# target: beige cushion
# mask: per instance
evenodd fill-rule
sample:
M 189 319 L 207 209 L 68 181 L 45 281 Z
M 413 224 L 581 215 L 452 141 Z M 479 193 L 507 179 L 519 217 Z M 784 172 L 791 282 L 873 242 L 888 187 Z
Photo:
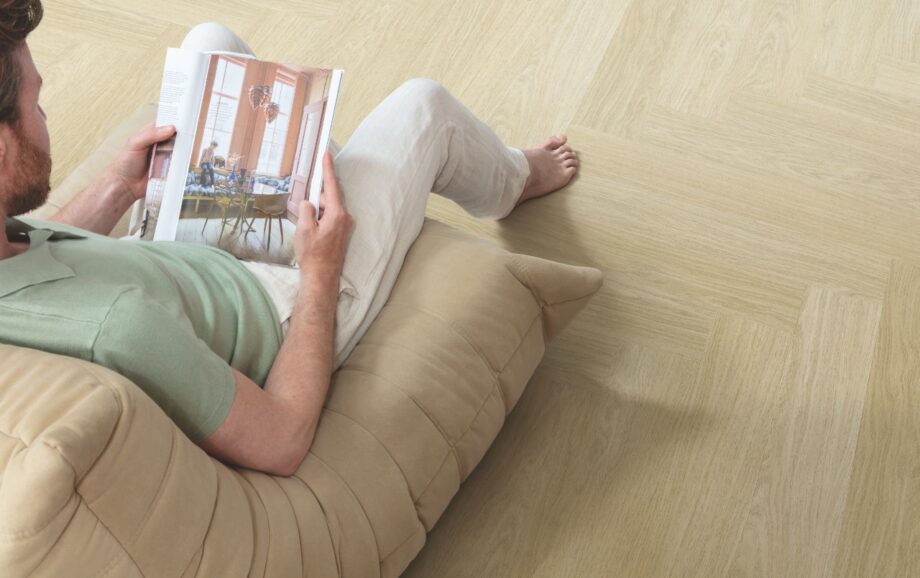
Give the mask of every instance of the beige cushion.
M 603 275 L 596 269 L 571 266 L 509 252 L 430 219 L 409 254 L 388 303 L 334 379 L 313 447 L 295 476 L 282 478 L 222 465 L 188 440 L 151 399 L 130 381 L 102 367 L 87 362 L 11 346 L 0 346 L 0 566 L 8 575 L 87 576 L 226 576 L 247 573 L 269 576 L 398 576 L 419 552 L 427 534 L 495 438 L 542 357 L 547 342 L 560 332 L 600 287 Z

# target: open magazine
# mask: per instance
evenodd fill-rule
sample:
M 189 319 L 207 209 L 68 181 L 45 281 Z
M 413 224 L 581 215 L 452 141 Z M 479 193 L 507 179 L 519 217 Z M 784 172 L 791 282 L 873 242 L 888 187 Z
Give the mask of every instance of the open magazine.
M 294 265 L 293 242 L 300 201 L 309 200 L 318 210 L 322 181 L 322 159 L 328 147 L 334 112 L 344 71 L 258 61 L 249 55 L 230 53 L 206 53 L 170 48 L 167 54 L 156 121 L 158 125 L 176 125 L 177 137 L 154 148 L 143 212 L 135 211 L 131 229 L 145 240 L 171 240 L 216 246 L 241 259 Z

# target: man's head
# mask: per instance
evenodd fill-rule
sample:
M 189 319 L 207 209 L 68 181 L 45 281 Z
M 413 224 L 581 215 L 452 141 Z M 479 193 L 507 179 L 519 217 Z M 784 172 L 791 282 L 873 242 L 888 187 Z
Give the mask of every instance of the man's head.
M 41 0 L 0 0 L 0 205 L 8 216 L 22 214 L 40 206 L 46 201 L 50 186 L 50 174 L 51 170 L 50 143 L 44 112 L 37 102 L 42 80 L 36 69 L 25 38 L 40 23 L 43 13 Z
M 210 148 L 215 149 L 219 146 L 218 142 L 216 141 L 212 141 L 210 144 Z

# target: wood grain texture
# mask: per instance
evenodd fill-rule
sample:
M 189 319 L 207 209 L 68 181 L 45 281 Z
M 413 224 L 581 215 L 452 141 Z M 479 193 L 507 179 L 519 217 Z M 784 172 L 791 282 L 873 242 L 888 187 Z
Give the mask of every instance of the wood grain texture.
M 696 398 L 694 406 L 707 417 L 706 424 L 680 451 L 668 488 L 658 499 L 672 508 L 665 520 L 657 520 L 658 532 L 666 532 L 658 556 L 662 568 L 654 573 L 675 576 L 694 576 L 727 575 L 729 560 L 724 553 L 732 550 L 738 538 L 737 529 L 744 521 L 746 505 L 752 500 L 764 458 L 764 439 L 768 436 L 773 420 L 789 387 L 793 340 L 790 334 L 739 319 L 723 318 L 717 322 L 694 387 Z
M 523 205 L 501 222 L 475 220 L 443 197 L 431 196 L 427 215 L 517 251 L 605 270 L 606 284 L 578 319 L 555 341 L 494 445 L 452 502 L 406 575 L 412 577 L 758 576 L 910 576 L 920 574 L 920 437 L 918 433 L 920 352 L 920 0 L 571 0 L 427 0 L 222 0 L 135 2 L 116 0 L 46 0 L 46 18 L 29 42 L 45 83 L 42 98 L 53 142 L 53 182 L 58 183 L 128 114 L 157 97 L 164 52 L 202 20 L 220 20 L 241 35 L 262 58 L 344 68 L 348 71 L 332 137 L 344 144 L 367 113 L 401 82 L 418 75 L 437 79 L 512 146 L 526 147 L 564 131 L 582 160 L 581 174 L 566 190 Z M 53 197 L 41 214 L 48 216 L 63 200 Z
M 917 494 L 920 475 L 920 431 L 917 426 L 917 417 L 920 411 L 920 393 L 917 388 L 920 377 L 920 318 L 917 314 L 917 304 L 920 299 L 920 268 L 897 260 L 893 265 L 890 284 L 880 327 L 879 344 L 872 369 L 849 489 L 834 568 L 834 576 L 912 576 L 920 573 L 920 499 Z
M 813 53 L 820 40 L 818 33 L 821 15 L 826 3 L 819 0 L 778 0 L 769 2 L 753 2 L 751 21 L 743 38 L 739 55 L 727 82 L 733 88 L 741 88 L 768 95 L 775 99 L 794 100 L 800 95 L 805 77 L 811 66 L 810 60 L 799 55 Z
M 831 576 L 852 469 L 881 313 L 881 303 L 821 289 L 808 291 L 799 323 L 792 372 L 780 406 L 775 409 L 772 429 L 761 469 L 759 487 L 751 504 L 728 575 L 737 576 Z
M 916 106 L 916 102 L 910 103 L 920 98 L 920 63 L 885 57 L 880 59 L 878 71 L 873 87 L 888 94 L 909 96 L 908 106 Z
M 816 69 L 821 73 L 853 82 L 863 84 L 869 83 L 874 76 L 877 60 L 885 50 L 889 28 L 896 20 L 893 16 L 896 0 L 877 0 L 868 5 L 862 0 L 835 0 L 828 2 L 826 11 L 822 16 L 822 43 L 816 55 Z
M 912 0 L 895 0 L 891 14 L 891 19 L 885 35 L 885 54 L 900 59 L 915 63 L 920 65 L 920 4 Z
M 695 2 L 675 32 L 663 74 L 657 102 L 671 109 L 701 116 L 717 116 L 725 102 L 726 92 L 731 88 L 729 71 L 733 69 L 752 15 L 752 3 L 745 0 L 718 0 L 706 2 Z
M 641 125 L 644 114 L 658 92 L 667 58 L 674 41 L 674 34 L 687 11 L 694 3 L 681 0 L 632 1 L 623 22 L 609 44 L 590 88 L 575 119 L 575 123 L 593 127 L 603 131 L 627 134 Z

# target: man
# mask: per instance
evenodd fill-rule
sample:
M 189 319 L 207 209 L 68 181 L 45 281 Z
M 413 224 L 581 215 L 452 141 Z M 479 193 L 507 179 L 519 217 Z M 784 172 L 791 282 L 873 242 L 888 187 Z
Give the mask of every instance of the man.
M 199 164 L 201 171 L 201 185 L 207 187 L 213 186 L 215 178 L 214 167 L 215 151 L 218 145 L 217 141 L 212 141 L 209 146 L 205 147 L 201 152 Z
M 193 441 L 224 462 L 285 476 L 297 470 L 312 443 L 331 377 L 385 304 L 407 251 L 422 227 L 427 196 L 431 190 L 454 200 L 476 217 L 503 218 L 524 201 L 565 186 L 578 170 L 575 154 L 560 136 L 526 152 L 503 145 L 495 134 L 437 83 L 423 79 L 409 80 L 386 98 L 361 124 L 335 159 L 328 153 L 323 160 L 325 205 L 318 220 L 310 203 L 302 203 L 295 238 L 296 269 L 243 264 L 226 253 L 208 246 L 116 240 L 106 236 L 134 201 L 143 197 L 150 146 L 174 135 L 174 128 L 148 125 L 130 140 L 112 165 L 50 221 L 9 219 L 40 206 L 49 194 L 50 146 L 44 113 L 38 103 L 41 80 L 24 39 L 42 17 L 41 0 L 0 0 L 0 216 L 6 230 L 0 236 L 0 341 L 91 360 L 127 376 L 150 395 Z M 211 23 L 194 28 L 182 45 L 186 49 L 249 52 L 247 45 L 225 28 Z

